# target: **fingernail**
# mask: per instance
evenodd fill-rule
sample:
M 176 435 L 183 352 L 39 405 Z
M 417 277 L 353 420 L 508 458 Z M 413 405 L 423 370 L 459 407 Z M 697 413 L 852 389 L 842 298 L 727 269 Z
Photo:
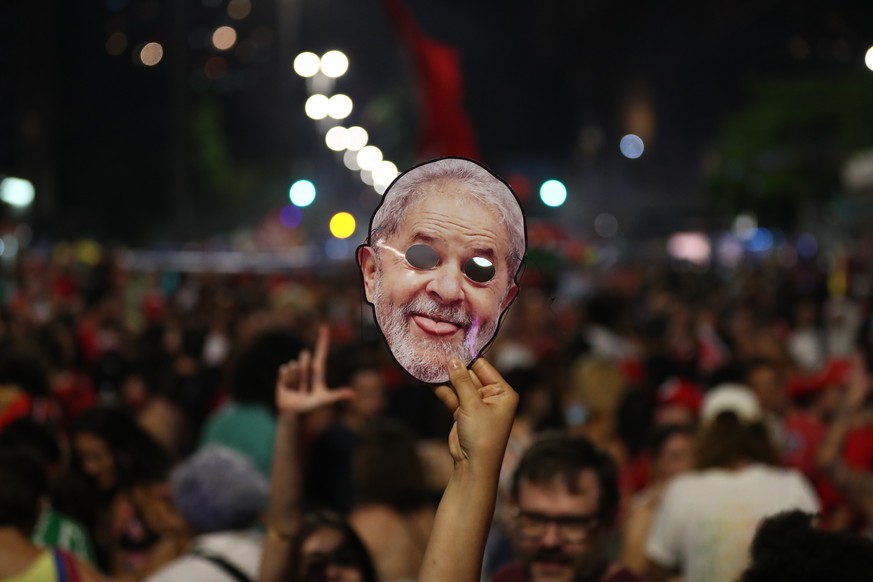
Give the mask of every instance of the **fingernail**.
M 454 358 L 449 361 L 449 368 L 453 370 L 456 370 L 461 368 L 462 367 L 462 363 L 459 359 L 455 358 Z

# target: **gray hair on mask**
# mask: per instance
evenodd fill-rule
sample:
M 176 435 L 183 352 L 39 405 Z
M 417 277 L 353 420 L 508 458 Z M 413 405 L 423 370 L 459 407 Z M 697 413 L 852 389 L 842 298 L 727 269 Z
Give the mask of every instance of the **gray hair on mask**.
M 399 176 L 385 193 L 383 201 L 372 218 L 368 243 L 376 248 L 378 242 L 388 238 L 397 232 L 407 212 L 423 200 L 422 193 L 427 185 L 457 182 L 463 184 L 469 194 L 480 203 L 496 210 L 505 228 L 509 244 L 508 269 L 510 278 L 514 278 L 526 252 L 526 238 L 524 217 L 518 200 L 507 184 L 480 164 L 464 158 L 443 158 L 416 166 Z

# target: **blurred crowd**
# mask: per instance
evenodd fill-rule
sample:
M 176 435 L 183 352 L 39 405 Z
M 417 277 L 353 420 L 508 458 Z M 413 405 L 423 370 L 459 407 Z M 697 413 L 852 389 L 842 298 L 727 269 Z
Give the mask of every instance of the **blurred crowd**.
M 319 324 L 330 328 L 331 348 L 326 370 L 328 385 L 353 389 L 356 397 L 306 416 L 301 431 L 302 505 L 324 522 L 352 528 L 372 558 L 376 576 L 384 582 L 415 579 L 452 462 L 445 441 L 453 420 L 425 385 L 410 379 L 390 356 L 365 301 L 354 264 L 326 273 L 302 271 L 291 274 L 133 272 L 108 255 L 93 264 L 23 256 L 4 273 L 0 292 L 0 416 L 0 506 L 40 501 L 38 515 L 15 517 L 4 509 L 0 531 L 13 525 L 27 534 L 34 547 L 0 543 L 0 555 L 39 556 L 39 547 L 60 547 L 63 555 L 115 580 L 197 580 L 178 561 L 193 552 L 214 560 L 229 579 L 257 579 L 277 425 L 276 377 L 279 367 L 316 342 Z M 670 526 L 664 515 L 699 494 L 709 506 L 717 502 L 719 485 L 701 481 L 700 493 L 667 488 L 676 477 L 743 462 L 797 471 L 802 508 L 820 514 L 816 528 L 873 537 L 873 407 L 869 386 L 873 363 L 873 296 L 859 284 L 835 284 L 835 275 L 861 282 L 865 271 L 839 274 L 812 259 L 789 267 L 767 262 L 720 272 L 662 264 L 552 270 L 526 265 L 519 295 L 485 356 L 521 396 L 501 475 L 500 494 L 485 557 L 485 580 L 513 560 L 512 476 L 526 448 L 542 434 L 556 431 L 583 438 L 611 456 L 618 470 L 618 511 L 607 545 L 611 559 L 635 572 L 653 577 L 652 562 L 694 570 L 668 541 Z M 723 408 L 764 430 L 745 449 L 726 450 L 739 442 L 718 415 Z M 752 531 L 740 539 L 735 573 L 744 566 Z M 717 389 L 728 399 L 707 415 L 707 397 Z M 790 495 L 784 491 L 762 493 L 765 485 L 752 485 L 748 495 Z M 0 569 L 0 580 L 16 578 Z

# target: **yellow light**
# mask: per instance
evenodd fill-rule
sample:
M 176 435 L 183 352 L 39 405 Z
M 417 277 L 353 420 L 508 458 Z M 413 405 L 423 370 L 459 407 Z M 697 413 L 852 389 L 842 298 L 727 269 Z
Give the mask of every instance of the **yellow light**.
M 99 244 L 93 241 L 88 240 L 84 240 L 79 242 L 77 250 L 77 258 L 83 263 L 94 266 L 100 262 L 102 250 Z
M 231 26 L 221 26 L 215 30 L 212 37 L 212 41 L 215 48 L 219 50 L 227 50 L 233 47 L 237 39 L 237 33 Z
M 153 66 L 158 64 L 161 60 L 163 56 L 163 49 L 161 45 L 155 42 L 150 42 L 145 45 L 140 52 L 140 58 L 143 64 L 147 66 Z
M 350 237 L 355 232 L 356 224 L 354 217 L 350 214 L 346 212 L 338 212 L 331 218 L 329 227 L 332 235 L 339 239 L 345 239 Z

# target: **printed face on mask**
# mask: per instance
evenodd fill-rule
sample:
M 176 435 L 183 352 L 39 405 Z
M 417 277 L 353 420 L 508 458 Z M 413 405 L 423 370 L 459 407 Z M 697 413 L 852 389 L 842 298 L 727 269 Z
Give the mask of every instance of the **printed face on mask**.
M 514 298 L 518 290 L 509 266 L 510 247 L 506 227 L 497 209 L 481 202 L 458 180 L 424 185 L 417 197 L 407 208 L 396 230 L 384 238 L 378 238 L 360 249 L 359 256 L 367 301 L 373 305 L 376 319 L 394 357 L 413 376 L 421 381 L 433 383 L 448 381 L 447 366 L 450 359 L 457 358 L 468 365 L 492 339 L 498 327 L 501 316 Z

